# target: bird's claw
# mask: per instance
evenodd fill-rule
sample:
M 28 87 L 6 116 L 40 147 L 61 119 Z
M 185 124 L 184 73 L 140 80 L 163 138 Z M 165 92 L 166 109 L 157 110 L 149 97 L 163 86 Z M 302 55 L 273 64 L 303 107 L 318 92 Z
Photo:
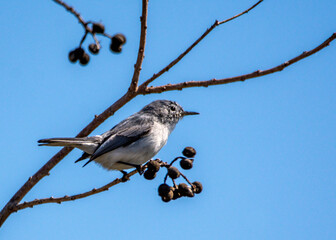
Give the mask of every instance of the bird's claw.
M 121 179 L 121 182 L 126 182 L 130 180 L 130 179 L 127 172 L 125 171 L 121 171 L 121 172 L 123 175 Z

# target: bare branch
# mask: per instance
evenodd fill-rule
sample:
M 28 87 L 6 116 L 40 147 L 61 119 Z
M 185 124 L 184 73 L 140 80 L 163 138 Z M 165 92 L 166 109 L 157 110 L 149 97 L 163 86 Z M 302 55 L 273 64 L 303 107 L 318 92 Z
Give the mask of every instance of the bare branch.
M 24 184 L 14 195 L 0 212 L 0 227 L 8 217 L 14 210 L 15 207 L 23 198 L 41 179 L 49 174 L 50 170 L 60 162 L 72 149 L 68 147 L 63 148 L 55 155 L 43 166 L 31 177 L 27 180 Z M 99 115 L 95 116 L 93 120 L 76 136 L 78 137 L 83 137 L 87 136 L 102 123 L 109 117 L 111 116 L 118 110 L 128 102 L 134 98 L 135 96 L 127 92 L 127 93 L 118 100 L 108 108 L 104 112 Z
M 142 91 L 152 82 L 159 77 L 164 73 L 168 71 L 175 65 L 184 57 L 202 40 L 216 27 L 220 25 L 228 22 L 243 15 L 247 13 L 261 3 L 264 0 L 260 0 L 252 6 L 246 10 L 232 17 L 220 22 L 216 20 L 214 24 L 203 33 L 194 43 L 181 54 L 174 60 L 170 63 L 167 66 L 157 73 L 156 73 L 150 78 L 143 83 L 139 88 L 140 91 Z
M 11 209 L 14 211 L 16 211 L 30 207 L 31 208 L 36 205 L 39 205 L 47 203 L 56 203 L 60 204 L 67 201 L 72 201 L 90 196 L 101 192 L 106 191 L 113 186 L 118 185 L 116 184 L 122 183 L 122 179 L 116 178 L 116 179 L 109 183 L 99 188 L 93 188 L 92 190 L 82 193 L 70 196 L 66 195 L 64 197 L 60 197 L 56 198 L 52 197 L 40 199 L 35 199 L 35 200 L 18 204 Z M 160 159 L 152 160 L 153 161 L 155 161 L 159 163 L 161 167 L 166 167 L 170 165 L 166 162 L 161 161 Z M 137 170 L 133 170 L 125 176 L 127 180 L 129 178 L 137 173 Z M 146 165 L 142 166 L 142 170 L 144 170 L 148 168 L 148 164 L 144 164 Z M 178 159 L 181 157 L 177 158 Z
M 106 191 L 113 186 L 118 185 L 116 184 L 122 183 L 121 179 L 118 178 L 113 181 L 99 188 L 95 188 L 89 191 L 83 193 L 70 196 L 66 195 L 63 197 L 54 198 L 54 197 L 47 198 L 41 199 L 36 199 L 32 201 L 26 202 L 21 203 L 14 207 L 13 206 L 13 211 L 16 211 L 30 207 L 31 208 L 36 205 L 39 205 L 49 203 L 56 203 L 60 204 L 67 201 L 72 201 L 90 196 L 101 192 Z M 128 178 L 136 174 L 138 170 L 134 170 L 127 174 Z
M 53 1 L 62 6 L 68 11 L 74 15 L 86 30 L 87 27 L 87 24 L 78 12 L 72 7 L 68 5 L 64 2 L 60 0 L 53 0 Z
M 141 23 L 141 28 L 140 41 L 137 59 L 136 63 L 134 67 L 134 73 L 133 75 L 131 84 L 129 88 L 129 92 L 135 92 L 137 89 L 140 73 L 142 64 L 144 57 L 145 46 L 146 42 L 147 26 L 148 5 L 148 0 L 142 0 L 142 16 L 140 17 Z
M 285 68 L 321 50 L 329 45 L 336 37 L 336 33 L 335 33 L 321 44 L 315 48 L 309 51 L 306 51 L 299 55 L 279 65 L 269 69 L 265 70 L 258 70 L 254 72 L 247 74 L 234 77 L 227 78 L 221 79 L 213 79 L 205 81 L 191 81 L 174 84 L 170 84 L 154 87 L 148 87 L 138 92 L 144 95 L 154 93 L 160 93 L 168 91 L 177 90 L 181 90 L 185 88 L 196 87 L 206 87 L 214 85 L 218 85 L 247 80 L 248 79 L 259 77 L 273 73 L 281 71 Z
M 92 36 L 95 42 L 98 47 L 99 50 L 100 48 L 100 44 L 98 40 L 90 27 L 88 26 L 89 22 L 86 22 L 78 12 L 72 7 L 68 5 L 64 2 L 60 0 L 52 0 L 56 3 L 62 6 L 68 11 L 74 15 L 78 20 L 79 22 L 83 27 L 85 31 L 85 33 L 83 36 L 83 37 L 80 42 L 80 47 L 86 38 L 88 33 L 90 33 Z

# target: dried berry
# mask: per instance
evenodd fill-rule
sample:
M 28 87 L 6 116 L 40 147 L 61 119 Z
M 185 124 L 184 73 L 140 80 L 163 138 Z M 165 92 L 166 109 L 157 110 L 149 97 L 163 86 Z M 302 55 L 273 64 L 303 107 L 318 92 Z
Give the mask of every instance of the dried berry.
M 180 183 L 178 186 L 179 191 L 181 195 L 182 196 L 193 197 L 194 195 L 194 194 L 192 190 L 188 185 L 184 183 Z
M 175 200 L 181 197 L 182 197 L 178 189 L 179 188 L 174 188 L 173 191 L 173 196 L 172 200 Z
M 88 48 L 91 53 L 94 54 L 98 54 L 99 53 L 99 49 L 97 44 L 93 43 L 91 44 L 90 44 Z
M 84 53 L 85 53 L 83 49 L 79 47 L 80 48 L 73 49 L 75 50 L 70 51 L 68 56 L 70 61 L 74 63 L 75 62 L 81 58 L 83 57 Z
M 173 179 L 175 179 L 179 177 L 180 176 L 180 172 L 179 171 L 176 167 L 170 166 L 168 169 L 168 176 Z
M 193 160 L 191 159 L 183 159 L 180 161 L 180 165 L 183 169 L 187 170 L 192 168 L 193 166 Z
M 196 154 L 196 150 L 192 147 L 187 147 L 183 150 L 182 154 L 188 158 L 193 158 Z
M 160 163 L 159 163 L 156 161 L 150 160 L 148 163 L 147 168 L 148 166 L 148 170 L 151 170 L 157 172 L 160 170 Z
M 126 42 L 126 37 L 122 34 L 117 34 L 112 37 L 112 41 L 111 44 L 124 45 Z
M 83 52 L 85 53 L 79 58 L 80 64 L 84 66 L 85 65 L 87 65 L 90 59 L 90 57 L 87 53 Z
M 167 194 L 171 191 L 171 187 L 168 185 L 164 183 L 160 185 L 158 189 L 159 196 L 164 196 L 169 195 Z
M 144 178 L 148 180 L 151 180 L 155 178 L 156 176 L 156 172 L 148 169 L 148 171 L 147 169 L 144 173 Z
M 192 183 L 193 187 L 194 193 L 198 194 L 202 192 L 203 188 L 202 184 L 200 182 L 196 181 Z
M 168 192 L 168 194 L 164 196 L 161 197 L 162 201 L 167 202 L 171 201 L 173 198 L 173 191 L 169 191 L 171 192 Z
M 120 53 L 122 50 L 122 45 L 118 44 L 115 44 L 111 43 L 110 48 L 111 51 L 115 53 Z
M 68 57 L 70 62 L 74 63 L 77 62 L 78 59 L 75 53 L 75 51 L 70 51 Z
M 105 29 L 104 25 L 100 23 L 93 23 L 92 28 L 92 32 L 95 33 L 104 33 Z

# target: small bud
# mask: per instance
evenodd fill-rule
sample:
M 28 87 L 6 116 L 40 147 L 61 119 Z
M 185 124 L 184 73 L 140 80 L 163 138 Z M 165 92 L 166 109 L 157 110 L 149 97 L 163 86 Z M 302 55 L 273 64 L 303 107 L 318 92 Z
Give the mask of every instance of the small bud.
M 175 179 L 179 177 L 180 176 L 180 172 L 179 171 L 176 167 L 170 166 L 168 169 L 168 176 L 173 179 Z
M 189 159 L 183 159 L 180 161 L 180 165 L 183 169 L 187 170 L 192 168 L 193 166 L 193 160 Z
M 167 194 L 171 191 L 171 187 L 168 185 L 164 183 L 160 185 L 158 189 L 158 192 L 159 196 L 164 196 L 169 195 Z
M 148 166 L 148 170 L 151 170 L 157 172 L 160 170 L 160 164 L 156 161 L 150 160 L 148 163 L 147 168 Z
M 90 44 L 88 48 L 91 53 L 94 54 L 98 54 L 99 53 L 99 49 L 97 45 L 98 44 L 93 43 L 91 44 Z
M 145 179 L 150 180 L 154 179 L 156 176 L 156 172 L 148 169 L 148 170 L 145 171 L 144 176 Z
M 184 149 L 182 153 L 183 155 L 189 158 L 193 158 L 196 154 L 196 150 L 192 147 L 188 147 L 184 148 Z
M 87 65 L 90 59 L 90 57 L 87 53 L 83 52 L 85 53 L 79 58 L 80 64 L 84 66 L 85 65 Z
M 104 33 L 105 29 L 104 25 L 100 23 L 93 23 L 92 28 L 93 33 L 100 33 L 98 34 Z
M 201 183 L 197 181 L 196 181 L 192 183 L 193 187 L 193 192 L 197 194 L 201 193 L 203 189 L 203 187 Z
M 193 197 L 194 195 L 193 191 L 191 189 L 188 185 L 184 183 L 180 183 L 178 186 L 179 191 L 181 195 L 182 196 Z

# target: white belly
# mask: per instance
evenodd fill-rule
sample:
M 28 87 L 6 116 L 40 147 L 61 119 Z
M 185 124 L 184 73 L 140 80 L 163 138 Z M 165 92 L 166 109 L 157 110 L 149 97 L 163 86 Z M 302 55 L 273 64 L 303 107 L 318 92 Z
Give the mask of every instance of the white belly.
M 163 124 L 155 123 L 152 129 L 155 129 L 155 131 L 151 130 L 146 136 L 135 142 L 125 147 L 121 147 L 109 152 L 104 154 L 97 158 L 93 160 L 103 167 L 109 170 L 119 170 L 128 169 L 134 167 L 128 165 L 117 163 L 122 162 L 129 163 L 135 165 L 139 165 L 143 164 L 155 156 L 159 151 L 166 143 L 171 130 L 164 125 Z

